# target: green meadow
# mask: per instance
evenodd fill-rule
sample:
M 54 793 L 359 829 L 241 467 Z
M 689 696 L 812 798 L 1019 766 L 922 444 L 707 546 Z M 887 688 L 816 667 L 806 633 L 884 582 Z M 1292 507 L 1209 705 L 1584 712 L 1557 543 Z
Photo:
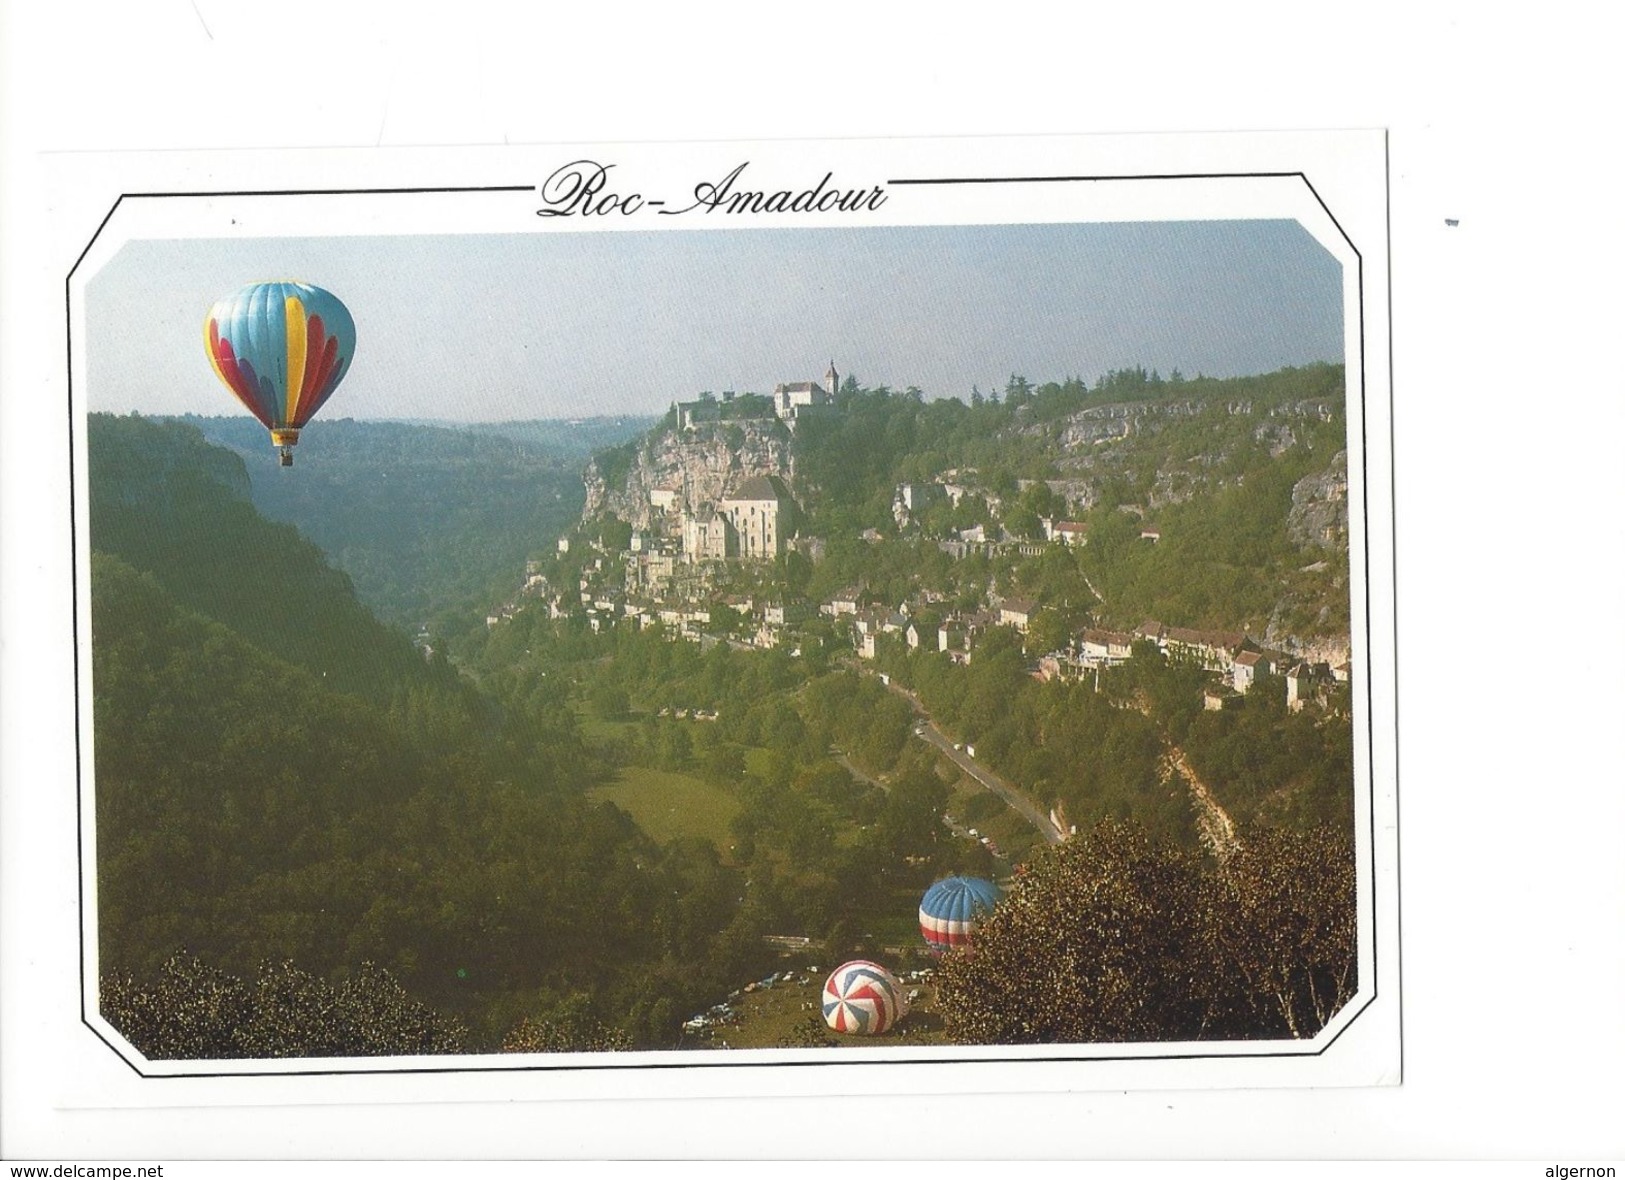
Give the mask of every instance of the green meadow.
M 679 838 L 708 839 L 726 859 L 734 841 L 729 825 L 741 808 L 730 793 L 691 775 L 636 766 L 624 767 L 612 782 L 589 791 L 591 799 L 611 802 L 628 813 L 644 832 L 662 843 Z

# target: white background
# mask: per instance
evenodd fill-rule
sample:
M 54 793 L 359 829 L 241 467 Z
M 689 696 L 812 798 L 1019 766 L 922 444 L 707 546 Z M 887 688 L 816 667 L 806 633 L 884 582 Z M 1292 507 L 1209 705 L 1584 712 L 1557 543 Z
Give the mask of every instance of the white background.
M 1625 783 L 1614 738 L 1625 715 L 1622 610 L 1620 295 L 1618 16 L 1555 3 L 1516 17 L 1462 7 L 1362 5 L 1311 18 L 1307 5 L 1154 5 L 1144 15 L 1075 13 L 1011 3 L 966 11 L 857 4 L 624 7 L 604 18 L 466 2 L 415 13 L 410 5 L 225 5 L 219 0 L 7 6 L 2 40 L 4 288 L 0 288 L 0 508 L 4 511 L 0 911 L 5 990 L 0 996 L 0 1155 L 15 1158 L 937 1155 L 1131 1157 L 1478 1156 L 1576 1162 L 1625 1155 L 1625 854 Z M 43 213 L 37 152 L 82 150 L 1287 129 L 1390 128 L 1406 1082 L 1392 1089 L 723 1101 L 110 1112 L 58 1110 L 28 1078 L 51 1048 L 53 998 L 30 986 L 30 947 L 14 935 L 24 910 L 73 923 L 72 901 L 29 893 L 30 869 L 53 852 L 16 824 L 24 791 L 68 789 L 61 751 L 28 741 L 72 708 L 64 639 L 69 612 L 61 480 L 62 400 L 37 377 L 60 359 L 60 285 L 41 287 L 28 267 L 29 225 Z

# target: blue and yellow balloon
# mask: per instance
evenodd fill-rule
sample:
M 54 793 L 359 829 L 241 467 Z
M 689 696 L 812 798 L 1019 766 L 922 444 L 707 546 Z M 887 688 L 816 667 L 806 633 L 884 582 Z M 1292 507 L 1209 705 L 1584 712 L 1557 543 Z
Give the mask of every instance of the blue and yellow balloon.
M 300 282 L 264 282 L 246 286 L 212 306 L 204 325 L 206 350 L 217 377 L 270 432 L 272 445 L 280 449 L 282 466 L 291 466 L 300 431 L 328 399 L 347 372 L 354 355 L 356 339 L 354 321 L 342 302 L 326 290 Z

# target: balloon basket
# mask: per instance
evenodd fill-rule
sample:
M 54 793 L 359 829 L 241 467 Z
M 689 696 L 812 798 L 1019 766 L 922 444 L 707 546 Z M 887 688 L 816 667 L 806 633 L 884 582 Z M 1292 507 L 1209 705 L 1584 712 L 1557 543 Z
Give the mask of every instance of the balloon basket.
M 293 464 L 293 446 L 298 442 L 299 432 L 297 428 L 287 428 L 277 429 L 273 428 L 271 432 L 271 440 L 273 445 L 280 450 L 280 466 L 290 468 Z

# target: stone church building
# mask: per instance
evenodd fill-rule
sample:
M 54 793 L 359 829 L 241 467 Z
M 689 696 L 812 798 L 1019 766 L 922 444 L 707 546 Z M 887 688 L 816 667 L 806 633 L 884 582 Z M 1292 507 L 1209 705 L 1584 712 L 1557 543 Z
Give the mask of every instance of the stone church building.
M 714 507 L 708 504 L 682 513 L 683 559 L 688 564 L 726 559 L 771 560 L 785 554 L 788 538 L 794 533 L 796 505 L 782 479 L 776 475 L 757 475 L 748 478 Z
M 718 505 L 719 512 L 729 520 L 737 536 L 738 554 L 741 558 L 764 560 L 777 558 L 784 553 L 787 536 L 793 527 L 794 502 L 781 479 L 775 475 L 757 475 L 748 479 Z

